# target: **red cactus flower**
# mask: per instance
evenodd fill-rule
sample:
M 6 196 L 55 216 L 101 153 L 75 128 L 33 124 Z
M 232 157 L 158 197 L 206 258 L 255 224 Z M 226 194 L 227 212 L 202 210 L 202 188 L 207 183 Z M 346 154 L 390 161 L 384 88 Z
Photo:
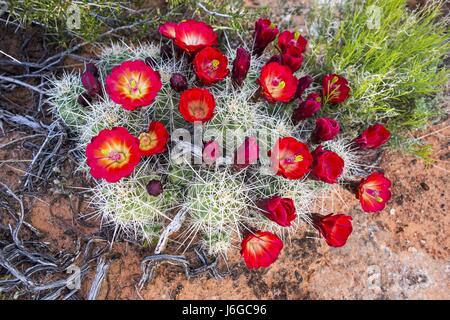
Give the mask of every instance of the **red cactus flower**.
M 207 89 L 199 88 L 193 88 L 186 90 L 181 94 L 178 109 L 182 115 L 184 119 L 188 122 L 202 121 L 203 122 L 209 121 L 213 116 L 214 110 L 216 105 L 214 97 Z
M 253 54 L 257 55 L 257 56 L 261 55 L 267 46 L 269 44 L 275 39 L 279 31 L 277 27 L 269 19 L 265 19 L 259 18 L 255 23 L 255 30 L 253 34 L 254 44 L 253 50 Z
M 324 100 L 332 104 L 336 104 L 343 103 L 349 97 L 350 89 L 348 85 L 348 81 L 343 77 L 339 75 L 335 74 L 327 74 L 322 81 L 322 87 Z
M 317 118 L 316 121 L 315 128 L 312 134 L 312 142 L 318 143 L 334 139 L 338 135 L 340 131 L 340 127 L 339 122 L 333 119 L 329 118 Z
M 384 209 L 387 202 L 390 200 L 391 196 L 390 188 L 391 186 L 391 181 L 385 177 L 383 173 L 374 172 L 366 178 L 361 180 L 357 190 L 356 196 L 360 201 L 361 206 L 364 212 L 376 212 L 380 211 Z
M 227 77 L 230 71 L 228 68 L 228 60 L 226 56 L 219 50 L 211 47 L 207 47 L 198 52 L 193 60 L 193 64 L 194 70 L 199 80 L 205 85 L 210 85 L 220 81 Z
M 328 245 L 332 247 L 341 247 L 345 245 L 349 237 L 352 232 L 352 217 L 347 215 L 341 214 L 334 214 L 332 213 L 326 216 L 316 215 L 313 216 L 313 223 L 316 229 L 318 229 L 321 234 L 325 239 Z
M 101 92 L 101 85 L 98 79 L 94 74 L 94 73 L 88 70 L 86 70 L 81 76 L 82 85 L 90 96 L 93 97 L 97 95 Z
M 311 76 L 307 75 L 298 79 L 298 83 L 296 92 L 295 97 L 296 98 L 301 98 L 301 97 L 306 89 L 312 84 L 313 80 L 313 79 Z
M 106 90 L 111 99 L 116 103 L 122 105 L 123 108 L 127 110 L 134 110 L 141 107 L 150 105 L 154 100 L 162 86 L 162 84 L 158 73 L 156 72 L 142 60 L 137 60 L 133 61 L 125 61 L 120 65 L 113 68 L 111 74 L 108 75 L 106 79 Z
M 337 182 L 337 180 L 341 175 L 343 171 L 344 167 L 344 161 L 337 153 L 324 149 L 323 146 L 318 146 L 312 153 L 313 159 L 314 159 L 313 163 L 312 172 L 316 178 L 324 182 L 332 184 Z
M 176 37 L 176 33 L 177 23 L 172 22 L 168 22 L 163 24 L 158 28 L 158 32 L 163 36 L 170 39 L 175 39 Z
M 203 22 L 199 21 L 192 20 L 188 20 L 178 24 L 176 28 L 176 37 L 174 41 L 176 45 L 189 54 L 197 52 L 206 47 L 213 46 L 217 44 L 217 35 L 211 26 Z
M 257 201 L 256 205 L 261 209 L 263 214 L 270 220 L 275 222 L 279 225 L 285 227 L 291 226 L 291 222 L 297 218 L 295 205 L 293 200 L 289 198 L 283 198 L 279 196 L 274 196 L 274 197 Z
M 278 40 L 278 46 L 281 52 L 283 53 L 287 52 L 288 48 L 290 47 L 294 47 L 299 49 L 301 53 L 305 51 L 308 41 L 298 32 L 297 32 L 284 31 L 280 33 Z
M 296 72 L 301 66 L 303 61 L 303 57 L 302 52 L 298 48 L 290 46 L 286 51 L 286 52 L 281 55 L 282 61 L 282 63 L 290 68 L 292 72 Z
M 221 158 L 221 148 L 218 142 L 214 140 L 212 140 L 205 144 L 203 150 L 203 160 L 206 164 L 211 165 L 215 163 L 220 156 Z
M 111 183 L 119 181 L 121 178 L 129 176 L 141 159 L 141 154 L 139 148 L 139 140 L 128 132 L 128 130 L 122 127 L 118 127 L 111 129 L 104 129 L 96 136 L 92 138 L 86 149 L 87 164 L 90 168 L 91 175 L 96 179 L 104 178 L 106 181 Z
M 296 123 L 311 117 L 321 108 L 322 104 L 322 99 L 318 93 L 310 93 L 307 97 L 305 101 L 301 101 L 296 109 L 294 109 L 292 117 L 293 122 Z
M 390 132 L 381 124 L 376 124 L 371 126 L 362 132 L 354 141 L 354 142 L 358 144 L 360 148 L 365 149 L 374 149 L 378 148 L 389 140 L 390 136 Z
M 234 158 L 235 167 L 238 169 L 243 169 L 252 164 L 257 163 L 259 156 L 259 146 L 256 137 L 252 136 L 250 137 L 246 137 L 244 142 L 238 147 L 235 153 Z
M 276 62 L 272 62 L 262 67 L 260 78 L 259 76 L 258 82 L 262 89 L 262 93 L 268 101 L 273 103 L 277 101 L 284 102 L 289 102 L 294 96 L 297 88 L 297 84 L 298 80 L 293 75 L 291 71 L 288 67 L 282 65 Z
M 281 239 L 275 235 L 269 232 L 258 231 L 253 234 L 250 234 L 243 239 L 241 245 L 241 254 L 243 257 L 247 267 L 251 269 L 270 266 L 274 261 L 276 261 L 283 247 L 283 243 Z
M 147 132 L 144 132 L 139 135 L 139 147 L 142 155 L 147 156 L 167 152 L 167 143 L 170 137 L 169 133 L 161 122 L 153 121 L 149 124 L 149 128 Z
M 234 61 L 233 60 L 232 78 L 233 82 L 238 86 L 242 85 L 242 84 L 246 77 L 250 66 L 251 59 L 251 55 L 246 49 L 242 48 L 238 48 L 236 51 L 236 57 Z
M 309 172 L 313 161 L 312 155 L 310 153 L 307 145 L 299 141 L 292 137 L 285 137 L 277 140 L 273 149 L 274 150 L 269 151 L 269 156 L 271 157 L 272 169 L 278 175 L 288 179 L 301 179 L 305 174 Z

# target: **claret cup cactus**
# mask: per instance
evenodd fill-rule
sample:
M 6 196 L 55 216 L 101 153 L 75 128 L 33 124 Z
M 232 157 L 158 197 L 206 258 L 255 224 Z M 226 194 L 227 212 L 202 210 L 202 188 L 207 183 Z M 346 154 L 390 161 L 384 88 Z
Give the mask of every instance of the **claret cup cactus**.
M 55 113 L 75 134 L 80 171 L 90 178 L 91 204 L 102 221 L 114 224 L 117 231 L 139 240 L 157 240 L 176 215 L 181 213 L 185 216 L 180 230 L 175 236 L 180 247 L 186 248 L 193 243 L 199 243 L 212 255 L 225 255 L 238 246 L 248 268 L 267 267 L 276 260 L 288 236 L 293 236 L 299 227 L 315 227 L 331 247 L 344 245 L 352 230 L 351 217 L 343 213 L 315 212 L 321 202 L 330 201 L 329 195 L 339 183 L 356 193 L 365 211 L 372 212 L 381 210 L 390 197 L 390 181 L 380 173 L 367 177 L 372 170 L 370 164 L 362 162 L 367 149 L 380 147 L 389 137 L 389 132 L 380 124 L 368 129 L 355 139 L 346 135 L 338 120 L 315 115 L 324 104 L 334 104 L 336 109 L 351 96 L 351 85 L 342 74 L 311 75 L 301 65 L 307 51 L 307 37 L 287 30 L 280 32 L 270 20 L 260 18 L 257 22 L 250 45 L 237 48 L 219 45 L 217 33 L 205 22 L 189 20 L 179 23 L 169 22 L 158 28 L 164 39 L 161 45 L 143 44 L 136 46 L 119 43 L 103 49 L 96 64 L 87 64 L 82 74 L 65 74 L 61 79 L 53 79 L 53 85 L 48 94 Z

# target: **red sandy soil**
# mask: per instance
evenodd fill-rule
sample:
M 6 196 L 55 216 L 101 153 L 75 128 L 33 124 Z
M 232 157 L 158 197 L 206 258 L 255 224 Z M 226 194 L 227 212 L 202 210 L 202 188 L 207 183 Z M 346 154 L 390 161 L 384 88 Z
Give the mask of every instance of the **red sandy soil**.
M 450 219 L 446 212 L 450 196 L 448 191 L 450 146 L 447 139 L 450 134 L 449 120 L 417 135 L 433 146 L 434 165 L 426 166 L 422 160 L 389 151 L 383 156 L 381 166 L 393 183 L 393 197 L 384 211 L 378 214 L 366 214 L 361 211 L 357 200 L 349 193 L 342 191 L 343 201 L 335 210 L 351 213 L 354 223 L 354 231 L 345 247 L 337 249 L 330 248 L 311 230 L 301 230 L 286 246 L 277 262 L 266 270 L 248 271 L 236 252 L 229 257 L 227 265 L 221 262 L 221 269 L 231 273 L 222 280 L 217 280 L 205 275 L 187 280 L 179 267 L 165 264 L 159 266 L 154 279 L 138 292 L 135 287 L 141 275 L 140 262 L 143 257 L 152 253 L 151 249 L 143 249 L 125 242 L 115 243 L 109 256 L 112 263 L 99 295 L 99 299 L 335 299 L 450 299 L 450 239 L 448 235 Z M 77 199 L 70 199 L 50 190 L 47 195 L 28 196 L 26 200 L 31 211 L 28 220 L 45 235 L 43 240 L 49 243 L 55 251 L 74 250 L 78 241 L 98 230 L 97 226 L 86 226 L 85 221 L 75 218 L 77 211 L 86 211 L 85 201 L 79 204 Z M 31 154 L 17 147 L 0 148 L 0 180 L 17 189 L 19 180 L 26 168 L 26 162 L 18 162 L 29 159 Z M 12 132 L 0 137 L 0 146 L 22 136 L 20 132 Z M 91 275 L 84 281 L 82 297 L 90 286 Z M 60 181 L 67 181 L 67 174 L 61 173 Z

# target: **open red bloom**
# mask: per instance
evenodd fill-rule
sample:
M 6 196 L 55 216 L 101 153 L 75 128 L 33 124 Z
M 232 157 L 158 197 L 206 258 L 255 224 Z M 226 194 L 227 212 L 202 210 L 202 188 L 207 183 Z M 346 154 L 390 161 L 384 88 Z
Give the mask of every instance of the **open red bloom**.
M 207 47 L 198 52 L 193 60 L 193 64 L 194 70 L 199 80 L 205 85 L 210 85 L 217 82 L 222 80 L 227 77 L 230 72 L 228 68 L 228 60 L 226 56 L 218 49 L 210 47 Z
M 250 137 L 246 137 L 244 142 L 238 147 L 235 153 L 234 158 L 235 167 L 239 169 L 247 168 L 246 167 L 257 162 L 259 157 L 259 146 L 256 137 L 252 136 Z
M 303 61 L 303 57 L 302 52 L 297 48 L 292 46 L 287 48 L 286 52 L 285 52 L 281 55 L 282 59 L 282 63 L 290 68 L 292 72 L 296 72 L 301 66 Z
M 162 84 L 158 73 L 156 72 L 142 60 L 136 60 L 132 61 L 125 61 L 120 65 L 113 68 L 111 74 L 108 75 L 106 79 L 106 90 L 111 99 L 116 103 L 122 105 L 123 108 L 127 110 L 134 110 L 141 107 L 150 105 L 154 100 L 162 86 Z
M 128 130 L 122 127 L 116 127 L 112 129 L 104 129 L 96 136 L 92 138 L 86 149 L 87 164 L 90 168 L 90 172 L 93 177 L 97 179 L 103 178 L 110 183 L 119 181 L 121 178 L 129 176 L 141 159 L 141 154 L 139 148 L 139 140 L 128 132 Z
M 242 48 L 238 48 L 236 51 L 236 57 L 233 63 L 232 76 L 233 82 L 237 85 L 241 86 L 246 77 L 249 69 L 250 68 L 251 56 L 249 52 L 246 49 Z
M 293 112 L 292 119 L 294 123 L 298 123 L 298 122 L 306 119 L 311 117 L 321 108 L 322 104 L 322 99 L 318 93 L 310 93 L 307 97 L 305 101 L 301 101 L 298 106 Z
M 391 196 L 390 188 L 391 186 L 391 181 L 385 177 L 383 173 L 374 172 L 366 178 L 361 180 L 357 190 L 356 196 L 360 201 L 362 209 L 366 212 L 376 212 L 380 211 L 384 209 L 387 202 L 390 200 Z
M 253 269 L 263 267 L 268 267 L 278 258 L 279 254 L 283 247 L 283 243 L 281 239 L 275 235 L 269 232 L 260 231 L 249 235 L 244 238 L 241 244 L 241 253 L 248 268 Z
M 176 37 L 176 33 L 177 23 L 171 22 L 167 22 L 160 26 L 159 25 L 158 31 L 161 35 L 167 38 L 171 39 L 175 39 Z
M 199 21 L 192 20 L 188 20 L 178 24 L 175 31 L 176 35 L 175 40 L 174 39 L 176 45 L 189 54 L 197 52 L 206 47 L 213 46 L 217 44 L 217 35 L 211 26 L 203 22 Z
M 328 245 L 332 247 L 341 247 L 345 245 L 349 236 L 352 232 L 352 217 L 347 215 L 341 214 L 335 214 L 331 213 L 331 214 L 324 216 L 318 215 L 314 215 L 313 220 L 314 226 L 319 230 L 321 234 L 325 239 Z
M 144 132 L 139 135 L 139 147 L 142 155 L 147 156 L 162 153 L 167 151 L 167 143 L 170 137 L 169 133 L 161 122 L 156 121 L 152 121 L 149 126 L 148 132 Z
M 299 49 L 301 53 L 305 51 L 308 41 L 298 32 L 297 32 L 284 31 L 280 33 L 278 40 L 278 46 L 280 49 L 282 53 L 286 53 L 289 47 L 294 47 Z
M 255 23 L 255 30 L 253 34 L 254 44 L 253 50 L 253 54 L 257 55 L 261 55 L 267 46 L 269 44 L 275 39 L 279 31 L 277 27 L 268 19 L 259 18 Z
M 318 143 L 334 139 L 338 135 L 340 131 L 340 127 L 339 122 L 333 119 L 329 118 L 317 118 L 314 131 L 312 133 L 312 142 Z
M 209 121 L 213 116 L 214 110 L 216 105 L 214 97 L 207 89 L 199 88 L 192 88 L 187 90 L 186 90 L 181 94 L 178 109 L 179 111 L 187 122 L 203 121 L 204 122 Z
M 344 161 L 337 153 L 324 149 L 323 146 L 319 146 L 312 152 L 313 160 L 314 158 L 312 172 L 315 176 L 315 177 L 324 182 L 332 184 L 337 182 L 337 180 L 341 175 L 343 171 L 344 167 Z
M 292 137 L 285 137 L 277 140 L 273 149 L 269 153 L 270 158 L 271 156 L 272 168 L 276 174 L 288 179 L 299 179 L 309 172 L 313 159 L 309 151 L 308 146 Z
M 289 198 L 283 198 L 279 196 L 274 196 L 274 197 L 257 201 L 257 206 L 261 209 L 263 214 L 269 219 L 275 222 L 279 225 L 285 227 L 291 226 L 291 222 L 297 218 L 295 205 L 293 200 Z
M 349 97 L 350 89 L 348 85 L 348 81 L 343 77 L 336 74 L 328 74 L 323 77 L 322 84 L 323 96 L 326 102 L 328 102 L 332 104 L 336 104 L 344 102 Z
M 298 80 L 293 75 L 291 71 L 288 67 L 282 65 L 276 62 L 272 62 L 263 66 L 258 82 L 262 89 L 262 93 L 269 102 L 274 102 L 278 101 L 283 102 L 289 102 L 294 96 L 297 88 L 297 84 Z
M 374 149 L 378 148 L 389 140 L 390 136 L 390 132 L 381 124 L 376 124 L 371 126 L 362 132 L 354 141 L 356 143 L 363 149 Z

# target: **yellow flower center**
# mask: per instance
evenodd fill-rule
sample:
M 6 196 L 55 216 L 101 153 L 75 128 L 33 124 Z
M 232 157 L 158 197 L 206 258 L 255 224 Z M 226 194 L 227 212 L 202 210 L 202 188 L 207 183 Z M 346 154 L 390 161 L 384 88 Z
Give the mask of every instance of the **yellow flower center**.
M 130 82 L 130 85 L 132 90 L 136 90 L 138 85 L 137 86 L 137 81 L 134 79 L 133 78 Z
M 380 203 L 384 201 L 383 200 L 380 196 L 377 196 L 376 199 L 376 201 Z
M 276 27 L 277 26 L 273 23 L 271 23 L 269 27 L 271 29 L 275 29 Z
M 314 100 L 316 100 L 316 102 L 321 102 L 321 97 L 318 97 Z
M 278 85 L 279 90 L 280 89 L 284 89 L 286 85 L 285 81 L 280 81 Z
M 299 162 L 303 161 L 303 156 L 301 155 L 296 155 L 294 161 L 295 162 Z
M 331 81 L 332 83 L 333 84 L 337 82 L 339 78 L 336 76 L 334 76 Z
M 220 61 L 216 59 L 213 59 L 211 63 L 211 64 L 214 69 L 218 67 L 220 63 Z
M 294 34 L 294 39 L 297 40 L 299 39 L 300 35 L 300 34 L 297 30 Z

